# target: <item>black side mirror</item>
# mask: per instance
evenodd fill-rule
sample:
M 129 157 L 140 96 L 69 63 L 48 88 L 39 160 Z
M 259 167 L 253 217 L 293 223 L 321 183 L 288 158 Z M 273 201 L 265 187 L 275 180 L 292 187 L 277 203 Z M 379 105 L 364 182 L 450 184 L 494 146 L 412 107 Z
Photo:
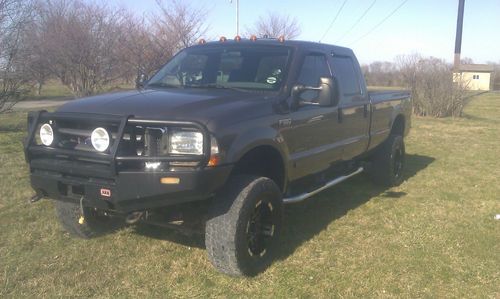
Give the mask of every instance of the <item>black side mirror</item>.
M 295 85 L 292 89 L 293 106 L 297 108 L 300 106 L 311 105 L 317 105 L 326 107 L 335 105 L 336 103 L 337 94 L 335 86 L 335 82 L 333 78 L 327 77 L 320 77 L 320 83 L 318 87 L 307 86 L 301 85 Z M 309 90 L 318 91 L 318 95 L 314 102 L 301 99 L 300 96 L 303 92 Z
M 148 80 L 148 78 L 146 74 L 142 72 L 139 72 L 136 79 L 136 88 L 138 89 L 142 89 L 145 85 Z

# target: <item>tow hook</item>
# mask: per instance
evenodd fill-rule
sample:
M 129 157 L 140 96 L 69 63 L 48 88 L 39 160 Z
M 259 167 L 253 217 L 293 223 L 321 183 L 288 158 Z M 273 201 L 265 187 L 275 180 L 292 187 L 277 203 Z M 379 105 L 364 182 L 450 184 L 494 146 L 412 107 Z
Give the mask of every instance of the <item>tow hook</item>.
M 129 213 L 126 217 L 125 220 L 125 222 L 128 224 L 132 224 L 136 223 L 143 218 L 143 217 L 145 213 L 144 211 L 137 211 Z
M 30 198 L 29 201 L 30 203 L 34 203 L 42 199 L 44 197 L 38 194 L 36 194 Z

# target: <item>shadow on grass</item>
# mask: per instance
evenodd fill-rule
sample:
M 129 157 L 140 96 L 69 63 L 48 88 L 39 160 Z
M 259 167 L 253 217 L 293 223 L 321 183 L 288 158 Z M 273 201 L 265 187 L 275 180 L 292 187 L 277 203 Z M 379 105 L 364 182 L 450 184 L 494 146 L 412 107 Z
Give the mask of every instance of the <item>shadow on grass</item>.
M 332 222 L 367 202 L 373 197 L 380 196 L 392 199 L 397 199 L 405 196 L 406 192 L 395 192 L 371 183 L 367 177 L 362 175 L 354 178 L 319 194 L 303 202 L 289 205 L 285 207 L 285 220 L 282 237 L 280 241 L 280 250 L 276 258 L 284 259 L 293 254 L 300 245 L 312 238 L 323 230 Z M 203 233 L 187 236 L 165 228 L 146 225 L 137 225 L 136 232 L 142 235 L 158 239 L 172 241 L 187 246 L 199 248 L 204 248 Z M 405 181 L 410 179 L 431 164 L 435 159 L 431 157 L 419 155 L 406 155 Z
M 319 194 L 301 203 L 288 206 L 285 215 L 285 222 L 278 259 L 284 259 L 294 253 L 299 246 L 324 230 L 329 224 L 345 215 L 350 211 L 364 204 L 374 197 L 379 196 L 391 199 L 396 200 L 405 196 L 406 192 L 396 192 L 384 187 L 373 184 L 366 175 L 354 177 L 354 178 Z M 408 180 L 431 164 L 435 159 L 431 157 L 419 155 L 406 155 L 405 180 Z

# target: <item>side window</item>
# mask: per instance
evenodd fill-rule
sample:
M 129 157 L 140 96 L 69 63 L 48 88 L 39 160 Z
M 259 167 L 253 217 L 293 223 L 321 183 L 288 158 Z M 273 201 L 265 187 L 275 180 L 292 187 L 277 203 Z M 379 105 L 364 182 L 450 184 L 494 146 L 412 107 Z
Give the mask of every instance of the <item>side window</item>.
M 348 57 L 343 57 L 335 56 L 331 58 L 332 68 L 337 80 L 341 94 L 341 98 L 346 100 L 350 100 L 354 96 L 361 94 L 360 84 L 358 76 L 356 72 L 352 59 Z
M 331 76 L 325 56 L 320 54 L 314 55 L 307 55 L 304 60 L 297 82 L 298 84 L 302 84 L 307 86 L 311 86 L 315 87 L 319 85 L 321 77 L 331 77 Z M 305 91 L 301 94 L 301 98 L 307 101 L 314 101 L 318 96 L 318 91 L 309 90 Z

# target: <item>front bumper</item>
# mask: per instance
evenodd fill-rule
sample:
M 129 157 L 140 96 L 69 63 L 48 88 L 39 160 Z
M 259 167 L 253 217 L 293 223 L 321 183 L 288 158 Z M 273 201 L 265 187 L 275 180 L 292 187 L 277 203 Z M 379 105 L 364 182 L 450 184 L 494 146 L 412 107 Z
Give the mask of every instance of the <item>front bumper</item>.
M 187 202 L 207 199 L 223 186 L 232 169 L 231 165 L 187 171 L 143 172 L 119 172 L 114 179 L 104 179 L 93 177 L 84 177 L 65 174 L 50 170 L 52 168 L 48 161 L 42 161 L 32 160 L 31 185 L 38 195 L 58 200 L 68 201 L 78 203 L 83 196 L 83 206 L 126 212 L 162 207 Z M 178 184 L 162 184 L 160 179 L 165 177 L 178 178 Z
M 31 184 L 39 196 L 62 200 L 82 203 L 86 206 L 123 212 L 148 209 L 209 198 L 224 185 L 232 169 L 232 165 L 223 165 L 215 167 L 207 167 L 210 156 L 211 136 L 206 127 L 198 122 L 170 121 L 147 119 L 139 119 L 132 116 L 117 116 L 109 115 L 48 112 L 42 111 L 28 115 L 28 135 L 24 145 L 26 159 L 30 166 Z M 146 127 L 191 128 L 203 133 L 203 155 L 177 155 L 171 154 L 160 156 L 136 153 L 136 148 L 130 147 L 145 139 L 145 135 L 138 139 L 136 132 L 137 126 Z M 89 151 L 79 147 L 90 136 L 89 129 L 104 127 L 110 132 L 111 144 L 106 152 Z M 63 138 L 49 147 L 37 143 L 36 133 L 40 125 L 48 122 L 54 126 L 56 138 Z M 143 165 L 148 162 L 162 163 L 162 170 L 148 171 Z M 180 167 L 179 162 L 191 165 L 193 167 Z M 172 178 L 162 183 L 161 178 Z

